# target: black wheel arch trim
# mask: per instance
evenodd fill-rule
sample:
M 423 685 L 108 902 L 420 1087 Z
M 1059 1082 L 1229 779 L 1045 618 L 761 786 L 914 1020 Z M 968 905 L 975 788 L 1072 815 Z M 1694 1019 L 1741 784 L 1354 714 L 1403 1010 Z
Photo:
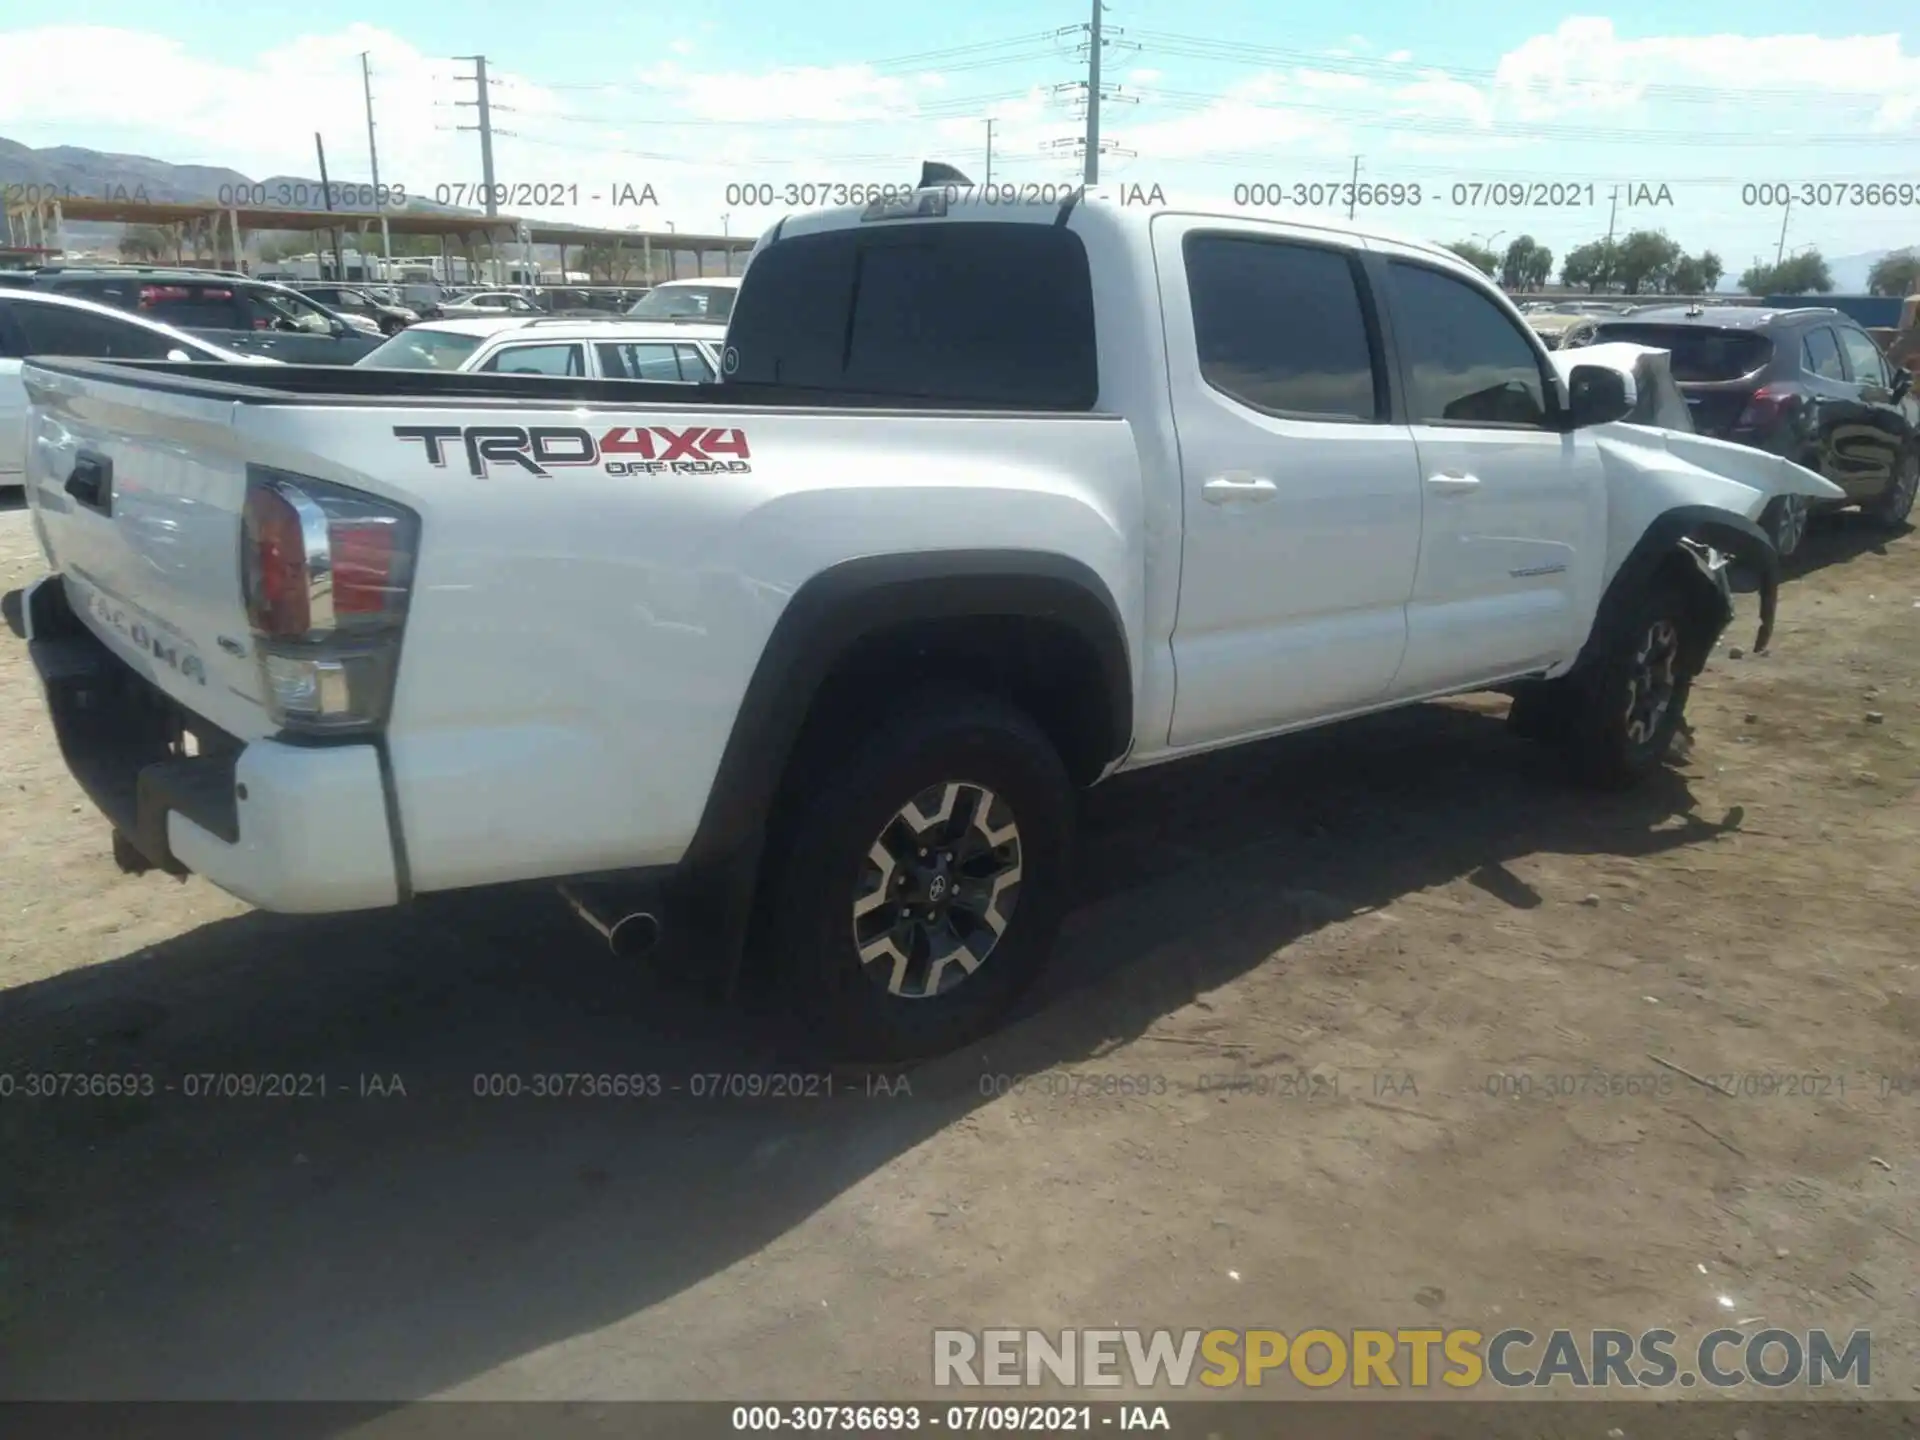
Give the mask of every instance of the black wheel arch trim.
M 1773 632 L 1781 563 L 1771 537 L 1759 525 L 1735 513 L 1710 506 L 1680 506 L 1663 512 L 1647 527 L 1615 575 L 1600 602 L 1589 637 L 1570 675 L 1589 675 L 1619 641 L 1636 604 L 1655 575 L 1678 555 L 1688 554 L 1680 542 L 1690 540 L 1708 546 L 1752 567 L 1759 579 L 1759 623 L 1753 652 L 1764 653 Z M 1723 596 L 1727 611 L 1719 626 L 1696 647 L 1695 669 L 1732 617 L 1731 601 Z
M 984 549 L 874 555 L 848 560 L 819 571 L 796 590 L 774 624 L 740 704 L 698 827 L 676 871 L 687 908 L 713 927 L 720 951 L 715 957 L 729 991 L 738 975 L 769 814 L 813 702 L 837 663 L 867 636 L 920 621 L 1025 617 L 1059 621 L 1087 641 L 1098 659 L 1106 702 L 1108 760 L 1120 758 L 1132 743 L 1134 692 L 1126 629 L 1113 594 L 1096 572 L 1080 561 L 1052 552 Z

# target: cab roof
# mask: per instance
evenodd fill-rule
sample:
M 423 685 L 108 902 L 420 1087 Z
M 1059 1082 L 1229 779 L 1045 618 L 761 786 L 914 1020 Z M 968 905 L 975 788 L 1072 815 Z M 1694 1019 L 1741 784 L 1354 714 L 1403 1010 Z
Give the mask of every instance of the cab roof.
M 1453 252 L 1429 240 L 1365 222 L 1351 221 L 1318 210 L 1278 211 L 1252 218 L 1242 212 L 1198 206 L 1122 202 L 1112 191 L 1116 186 L 1041 188 L 1043 193 L 1030 200 L 1017 194 L 1006 199 L 977 185 L 931 185 L 870 205 L 831 208 L 786 216 L 761 236 L 756 251 L 784 235 L 808 234 L 871 224 L 998 222 L 1061 224 L 1079 217 L 1121 233 L 1144 234 L 1159 215 L 1197 216 L 1242 224 L 1251 218 L 1313 229 L 1357 239 L 1375 239 L 1405 246 L 1471 271 L 1475 269 Z M 906 213 L 909 206 L 943 213 Z M 900 214 L 881 213 L 881 206 L 897 207 Z

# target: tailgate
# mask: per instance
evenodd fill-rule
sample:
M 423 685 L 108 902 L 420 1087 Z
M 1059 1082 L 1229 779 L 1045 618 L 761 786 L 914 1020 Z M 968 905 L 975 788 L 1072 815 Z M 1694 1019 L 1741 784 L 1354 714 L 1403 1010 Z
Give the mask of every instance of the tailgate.
M 246 491 L 245 467 L 232 426 L 233 402 L 45 371 L 29 363 L 23 372 L 29 400 L 26 490 L 51 566 L 64 576 L 71 608 L 111 650 L 181 705 L 243 740 L 273 733 L 240 588 L 240 519 Z

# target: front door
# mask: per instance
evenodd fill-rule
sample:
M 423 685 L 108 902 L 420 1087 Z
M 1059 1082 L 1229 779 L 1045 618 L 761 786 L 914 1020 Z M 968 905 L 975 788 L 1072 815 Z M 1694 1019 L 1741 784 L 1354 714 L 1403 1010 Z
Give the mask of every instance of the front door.
M 1211 230 L 1203 219 L 1164 215 L 1153 223 L 1182 477 L 1184 532 L 1178 612 L 1173 637 L 1177 689 L 1169 744 L 1196 746 L 1363 708 L 1383 697 L 1401 661 L 1406 642 L 1406 606 L 1419 550 L 1422 501 L 1415 449 L 1408 429 L 1391 420 L 1384 351 L 1353 238 L 1303 225 Z
M 1843 325 L 1835 327 L 1847 369 L 1851 394 L 1842 420 L 1826 437 L 1833 456 L 1834 472 L 1828 475 L 1854 498 L 1873 500 L 1893 483 L 1911 430 L 1901 404 L 1894 399 L 1889 368 L 1878 345 L 1862 330 Z
M 1391 688 L 1397 697 L 1410 697 L 1513 676 L 1562 660 L 1578 649 L 1585 607 L 1597 590 L 1602 556 L 1593 540 L 1606 534 L 1605 477 L 1593 434 L 1563 429 L 1560 391 L 1548 356 L 1523 323 L 1487 289 L 1408 248 L 1383 245 L 1376 267 L 1383 275 L 1424 496 L 1424 519 L 1418 569 L 1408 610 L 1407 657 Z

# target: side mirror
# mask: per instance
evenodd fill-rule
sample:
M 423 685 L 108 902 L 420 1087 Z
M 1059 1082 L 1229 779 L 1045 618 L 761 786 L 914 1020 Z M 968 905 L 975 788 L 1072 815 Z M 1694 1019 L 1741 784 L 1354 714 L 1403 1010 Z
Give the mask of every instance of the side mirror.
M 1895 367 L 1892 372 L 1891 383 L 1892 398 L 1896 401 L 1902 400 L 1911 392 L 1914 378 L 1911 371 L 1903 367 Z
M 1585 364 L 1574 366 L 1568 379 L 1571 429 L 1585 428 L 1620 420 L 1631 412 L 1633 404 L 1625 379 L 1618 371 L 1606 366 Z

